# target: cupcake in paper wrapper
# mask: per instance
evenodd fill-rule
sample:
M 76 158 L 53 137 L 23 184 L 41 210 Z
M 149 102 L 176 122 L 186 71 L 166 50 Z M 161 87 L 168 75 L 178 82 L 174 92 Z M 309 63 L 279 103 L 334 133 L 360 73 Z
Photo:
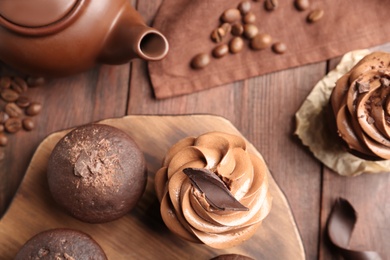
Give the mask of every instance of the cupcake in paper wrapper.
M 295 133 L 319 160 L 332 170 L 344 176 L 354 176 L 363 173 L 376 173 L 387 172 L 390 167 L 390 99 L 386 97 L 390 90 L 390 54 L 381 52 L 371 53 L 367 50 L 359 50 L 345 54 L 338 66 L 317 83 L 296 114 L 297 127 Z

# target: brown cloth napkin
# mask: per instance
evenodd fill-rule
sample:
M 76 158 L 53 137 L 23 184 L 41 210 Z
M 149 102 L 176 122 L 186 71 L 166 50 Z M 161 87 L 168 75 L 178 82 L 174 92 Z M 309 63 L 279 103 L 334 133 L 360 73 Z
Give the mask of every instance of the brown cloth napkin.
M 342 198 L 338 198 L 335 203 L 329 216 L 328 221 L 327 229 L 329 237 L 332 242 L 337 248 L 339 252 L 344 259 L 349 260 L 382 260 L 381 256 L 377 252 L 371 251 L 358 251 L 350 249 L 348 245 L 356 222 L 357 220 L 357 216 L 356 212 L 352 206 L 347 200 Z
M 272 52 L 271 48 L 259 51 L 254 51 L 250 49 L 246 40 L 244 49 L 240 53 L 228 55 L 220 59 L 212 58 L 211 63 L 203 70 L 192 70 L 189 64 L 192 58 L 200 52 L 210 53 L 216 45 L 210 38 L 211 32 L 220 25 L 220 16 L 226 9 L 238 7 L 240 0 L 164 0 L 155 18 L 153 26 L 161 31 L 168 39 L 170 46 L 170 50 L 166 58 L 161 61 L 149 63 L 149 72 L 156 98 L 165 98 L 194 92 L 243 79 L 301 65 L 325 60 L 343 54 L 347 51 L 369 47 L 390 41 L 390 16 L 388 11 L 390 7 L 390 0 L 312 0 L 309 10 L 299 11 L 294 7 L 293 0 L 280 0 L 278 8 L 271 12 L 264 10 L 264 1 L 251 1 L 252 10 L 256 16 L 255 24 L 259 29 L 259 33 L 267 33 L 272 36 L 273 42 L 280 41 L 286 43 L 288 50 L 283 54 L 279 55 Z M 305 20 L 310 11 L 317 8 L 324 9 L 324 16 L 318 22 L 310 24 Z M 224 43 L 229 38 L 225 36 Z

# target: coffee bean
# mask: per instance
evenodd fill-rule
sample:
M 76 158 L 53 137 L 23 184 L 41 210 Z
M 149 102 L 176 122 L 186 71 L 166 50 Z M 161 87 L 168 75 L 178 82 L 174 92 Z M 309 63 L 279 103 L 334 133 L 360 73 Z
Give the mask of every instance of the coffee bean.
M 0 124 L 0 133 L 4 131 L 4 125 L 2 124 Z
M 303 11 L 308 9 L 310 5 L 310 4 L 309 0 L 295 0 L 294 3 L 295 7 L 300 11 Z
M 3 88 L 10 88 L 11 82 L 11 78 L 6 76 L 4 76 L 0 78 L 0 86 L 1 90 Z
M 278 0 L 265 0 L 264 5 L 264 6 L 267 11 L 271 11 L 275 10 L 278 6 Z
M 6 146 L 8 142 L 8 139 L 5 134 L 1 133 L 0 134 L 0 146 Z
M 41 104 L 36 102 L 32 102 L 26 109 L 26 114 L 30 116 L 34 116 L 40 113 L 41 109 L 42 109 L 42 105 Z
M 24 114 L 22 109 L 15 104 L 16 103 L 10 102 L 12 103 L 7 103 L 4 108 L 4 111 L 12 118 L 18 117 L 22 117 L 23 115 Z
M 20 96 L 16 101 L 16 104 L 21 108 L 25 108 L 29 106 L 30 104 L 31 103 L 29 98 L 24 96 Z
M 9 115 L 3 111 L 0 111 L 0 124 L 4 124 L 9 118 Z
M 28 131 L 30 131 L 34 129 L 35 128 L 35 124 L 33 120 L 30 118 L 26 118 L 22 120 L 22 124 L 24 129 Z
M 44 85 L 46 80 L 45 79 L 44 77 L 28 77 L 26 80 L 28 86 L 31 87 L 38 87 Z
M 227 44 L 222 44 L 217 46 L 213 49 L 212 53 L 215 58 L 220 58 L 224 56 L 229 52 L 229 48 Z
M 251 47 L 255 50 L 261 50 L 267 48 L 271 45 L 272 41 L 272 37 L 269 34 L 263 33 L 259 34 L 258 34 L 253 38 L 251 40 L 251 44 L 250 42 Z
M 230 40 L 229 44 L 229 48 L 230 52 L 234 54 L 239 52 L 243 49 L 244 43 L 243 39 L 240 37 L 234 37 Z
M 243 22 L 247 24 L 252 24 L 256 21 L 256 17 L 254 13 L 252 12 L 248 12 L 243 18 Z
M 19 93 L 11 89 L 7 88 L 2 88 L 0 94 L 3 100 L 8 102 L 12 102 L 16 101 L 19 97 Z
M 274 43 L 272 46 L 272 49 L 275 53 L 280 54 L 286 53 L 284 52 L 287 50 L 287 46 L 284 43 L 280 42 L 276 42 L 278 43 Z
M 321 9 L 316 9 L 312 11 L 308 14 L 307 19 L 307 21 L 310 23 L 314 23 L 318 21 L 323 17 L 324 13 L 325 12 Z
M 217 43 L 221 42 L 226 33 L 225 34 L 225 30 L 221 28 L 217 28 L 212 31 L 211 36 L 210 36 L 213 41 Z
M 245 24 L 244 27 L 244 36 L 249 39 L 251 39 L 258 34 L 258 29 L 256 25 L 252 24 Z
M 210 56 L 208 54 L 204 53 L 199 53 L 193 58 L 191 62 L 191 66 L 195 69 L 201 69 L 207 66 L 210 62 Z
M 19 131 L 22 127 L 22 122 L 20 118 L 10 118 L 5 122 L 4 127 L 5 125 L 5 130 L 10 133 L 15 133 Z
M 231 27 L 232 27 L 230 23 L 224 23 L 219 27 L 222 28 L 224 30 L 225 34 L 226 35 L 230 33 L 231 31 Z
M 25 80 L 19 77 L 15 77 L 11 82 L 11 88 L 20 94 L 27 91 L 28 90 L 28 86 Z
M 237 36 L 241 36 L 243 34 L 244 30 L 243 25 L 239 23 L 234 23 L 232 26 L 231 31 L 232 35 Z
M 241 13 L 241 14 L 245 15 L 246 14 L 250 11 L 251 7 L 251 5 L 250 1 L 246 0 L 247 1 L 243 1 L 238 5 L 238 9 Z
M 230 8 L 232 9 L 228 9 L 225 11 L 224 12 L 221 17 L 221 20 L 224 22 L 232 23 L 238 21 L 241 17 L 240 11 L 239 10 L 235 8 Z

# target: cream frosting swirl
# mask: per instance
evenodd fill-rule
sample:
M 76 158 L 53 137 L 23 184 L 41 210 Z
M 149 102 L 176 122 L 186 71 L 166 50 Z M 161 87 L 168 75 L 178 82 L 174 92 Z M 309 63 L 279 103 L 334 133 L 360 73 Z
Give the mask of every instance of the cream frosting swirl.
M 347 73 L 337 81 L 331 96 L 330 101 L 337 127 L 338 134 L 345 142 L 349 150 L 352 153 L 362 158 L 371 160 L 390 159 L 390 64 L 390 54 L 382 52 L 375 52 L 366 56 Z
M 270 211 L 272 199 L 269 192 L 268 175 L 268 169 L 263 159 L 258 156 L 248 153 L 245 140 L 238 136 L 220 132 L 210 132 L 197 137 L 188 137 L 181 140 L 171 147 L 164 159 L 163 164 L 156 174 L 155 179 L 155 188 L 157 196 L 161 204 L 161 216 L 166 225 L 172 232 L 189 241 L 203 243 L 214 248 L 227 248 L 235 246 L 252 237 L 256 230 Z M 214 173 L 224 182 L 235 199 L 248 209 L 248 211 L 222 210 L 211 205 L 207 199 L 207 195 L 198 190 L 191 182 L 183 170 L 190 167 L 207 169 Z

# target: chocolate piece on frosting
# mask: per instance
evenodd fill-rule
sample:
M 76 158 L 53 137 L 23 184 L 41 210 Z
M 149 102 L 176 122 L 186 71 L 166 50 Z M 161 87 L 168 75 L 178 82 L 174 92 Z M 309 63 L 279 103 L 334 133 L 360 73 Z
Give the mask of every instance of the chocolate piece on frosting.
M 186 168 L 182 170 L 190 179 L 194 186 L 200 191 L 205 194 L 206 200 L 214 207 L 221 210 L 245 211 L 250 210 L 244 206 L 238 201 L 235 198 L 231 193 L 226 185 L 216 174 L 211 171 L 207 169 L 197 168 Z

